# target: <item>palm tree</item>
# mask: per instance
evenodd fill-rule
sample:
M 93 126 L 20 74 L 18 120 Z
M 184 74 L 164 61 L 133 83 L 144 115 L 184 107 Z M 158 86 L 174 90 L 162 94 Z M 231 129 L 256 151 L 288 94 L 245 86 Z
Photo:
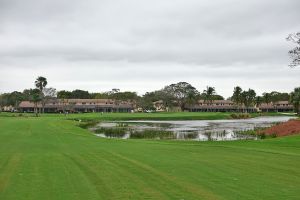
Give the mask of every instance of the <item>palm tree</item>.
M 264 101 L 267 105 L 267 113 L 268 111 L 268 106 L 271 102 L 271 94 L 269 93 L 263 93 L 263 97 Z
M 187 94 L 186 100 L 186 104 L 190 107 L 196 103 L 197 103 L 198 97 L 198 95 L 194 93 L 190 92 Z
M 248 91 L 243 91 L 242 94 L 242 101 L 245 106 L 246 110 L 244 111 L 248 112 L 251 105 L 252 106 L 253 106 L 255 102 L 256 96 L 256 92 L 252 89 L 249 88 Z
M 205 100 L 211 103 L 212 103 L 213 99 L 213 95 L 217 94 L 216 93 L 215 88 L 213 87 L 207 86 L 206 90 L 203 91 L 204 97 L 205 95 Z
M 233 95 L 231 99 L 232 99 L 232 100 L 237 106 L 238 110 L 240 110 L 240 107 L 239 107 L 242 103 L 242 93 L 243 91 L 241 87 L 237 86 L 234 88 L 234 90 Z
M 42 108 L 43 113 L 44 111 L 44 98 L 43 91 L 45 87 L 46 87 L 48 83 L 46 78 L 41 76 L 40 76 L 36 79 L 35 84 L 36 88 L 39 89 L 39 90 L 41 94 Z
M 290 98 L 290 102 L 293 104 L 295 112 L 298 114 L 296 115 L 300 115 L 300 108 L 299 110 L 300 106 L 300 87 L 296 88 L 295 88 L 293 92 L 291 94 Z
M 263 93 L 264 102 L 268 104 L 271 103 L 271 94 L 269 93 Z
M 41 76 L 40 76 L 36 79 L 35 84 L 36 88 L 40 90 L 42 92 L 45 87 L 46 87 L 48 83 L 46 78 Z
M 213 97 L 216 93 L 215 88 L 213 87 L 207 86 L 206 90 L 203 91 L 204 97 L 205 97 L 204 101 L 206 102 L 210 102 L 208 103 L 212 104 L 213 98 Z M 208 109 L 207 110 L 208 112 Z

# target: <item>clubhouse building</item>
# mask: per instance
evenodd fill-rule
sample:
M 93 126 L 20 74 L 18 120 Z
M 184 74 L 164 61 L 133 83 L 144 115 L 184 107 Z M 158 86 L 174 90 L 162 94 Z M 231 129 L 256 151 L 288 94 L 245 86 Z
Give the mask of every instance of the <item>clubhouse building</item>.
M 67 112 L 71 113 L 76 112 L 131 112 L 134 108 L 133 104 L 129 102 L 125 101 L 121 101 L 109 99 L 55 99 L 51 100 L 48 100 L 44 105 L 44 112 L 49 113 L 60 113 Z M 34 112 L 35 106 L 33 102 L 27 101 L 22 101 L 19 106 L 19 111 L 22 112 Z M 43 107 L 41 103 L 37 103 L 37 109 L 41 110 L 42 108 Z

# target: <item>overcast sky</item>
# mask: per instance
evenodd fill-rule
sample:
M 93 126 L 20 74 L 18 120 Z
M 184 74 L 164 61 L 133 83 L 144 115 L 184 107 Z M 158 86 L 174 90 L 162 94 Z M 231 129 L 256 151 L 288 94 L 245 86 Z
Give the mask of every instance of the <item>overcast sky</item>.
M 33 83 L 36 77 L 40 75 L 47 77 L 50 86 L 60 90 L 64 89 L 69 90 L 78 88 L 95 92 L 107 91 L 113 88 L 119 88 L 123 91 L 129 90 L 136 91 L 140 94 L 159 89 L 166 85 L 182 81 L 189 82 L 201 92 L 207 85 L 215 87 L 218 93 L 227 97 L 231 95 L 234 86 L 239 85 L 245 89 L 252 88 L 259 94 L 264 91 L 290 91 L 295 87 L 300 85 L 300 67 L 294 69 L 287 67 L 290 61 L 287 53 L 294 45 L 285 40 L 289 33 L 300 31 L 300 0 L 134 0 L 0 0 L 0 93 L 34 87 Z

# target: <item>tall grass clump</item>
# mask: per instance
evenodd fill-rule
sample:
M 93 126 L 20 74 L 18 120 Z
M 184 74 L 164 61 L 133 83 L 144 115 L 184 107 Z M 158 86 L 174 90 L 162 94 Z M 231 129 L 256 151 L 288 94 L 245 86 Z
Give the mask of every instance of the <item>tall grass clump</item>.
M 150 130 L 136 131 L 131 131 L 130 134 L 130 138 L 133 139 L 175 139 L 175 137 L 174 133 L 170 131 L 160 130 L 152 130 L 148 129 Z
M 251 115 L 248 113 L 234 113 L 229 116 L 233 119 L 246 119 L 251 118 Z
M 123 137 L 127 134 L 128 130 L 125 128 L 106 128 L 100 127 L 102 128 L 99 128 L 93 131 L 97 134 L 103 134 L 107 137 L 114 137 L 118 138 Z

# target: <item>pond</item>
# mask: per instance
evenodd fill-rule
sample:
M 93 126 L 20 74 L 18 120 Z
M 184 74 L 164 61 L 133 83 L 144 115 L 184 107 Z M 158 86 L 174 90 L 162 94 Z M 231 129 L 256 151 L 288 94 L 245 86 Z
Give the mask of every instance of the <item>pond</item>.
M 270 127 L 274 124 L 287 121 L 293 118 L 288 116 L 279 116 L 274 117 L 262 117 L 247 119 L 217 120 L 203 120 L 181 121 L 128 121 L 106 122 L 100 123 L 90 129 L 99 137 L 128 139 L 169 139 L 186 140 L 209 141 L 239 140 L 246 139 L 257 139 L 257 137 L 252 130 Z

